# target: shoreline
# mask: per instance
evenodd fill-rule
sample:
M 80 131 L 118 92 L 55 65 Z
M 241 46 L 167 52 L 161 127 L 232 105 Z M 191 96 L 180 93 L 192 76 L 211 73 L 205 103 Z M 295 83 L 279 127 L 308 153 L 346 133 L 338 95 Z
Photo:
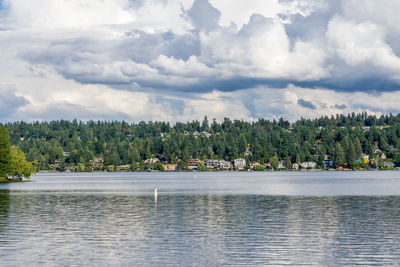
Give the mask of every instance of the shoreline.
M 242 170 L 213 170 L 201 171 L 193 170 L 185 171 L 187 170 L 173 171 L 121 171 L 117 172 L 99 171 L 80 171 L 68 172 L 56 171 L 50 170 L 52 171 L 42 170 L 37 173 L 198 173 L 221 172 L 249 172 L 253 173 L 271 172 L 269 173 L 276 172 L 334 172 L 375 172 L 380 171 L 378 172 L 385 171 L 400 171 L 400 169 L 358 169 L 354 170 L 348 169 L 341 170 L 333 169 L 313 169 L 309 170 L 277 170 L 279 171 L 272 170 L 264 171 Z
M 26 179 L 25 180 L 22 178 L 0 178 L 0 183 L 17 183 L 29 181 Z

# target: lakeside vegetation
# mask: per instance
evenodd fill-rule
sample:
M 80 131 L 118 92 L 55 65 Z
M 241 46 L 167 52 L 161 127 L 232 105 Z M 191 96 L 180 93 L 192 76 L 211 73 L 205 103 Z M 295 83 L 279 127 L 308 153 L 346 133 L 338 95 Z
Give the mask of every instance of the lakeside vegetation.
M 340 115 L 315 119 L 301 119 L 293 123 L 281 119 L 270 121 L 263 119 L 253 122 L 225 119 L 220 123 L 214 119 L 210 123 L 206 116 L 202 122 L 195 121 L 171 125 L 167 122 L 141 122 L 137 124 L 117 121 L 68 121 L 64 120 L 47 122 L 16 122 L 6 124 L 14 150 L 21 149 L 26 155 L 27 160 L 34 163 L 38 170 L 79 171 L 180 170 L 235 169 L 235 159 L 244 159 L 244 164 L 240 169 L 266 170 L 293 169 L 368 169 L 372 168 L 391 169 L 400 166 L 400 115 L 371 116 L 366 113 L 354 114 Z
M 9 181 L 15 181 L 22 180 L 23 177 L 29 179 L 32 173 L 35 173 L 37 168 L 26 160 L 24 152 L 22 152 L 20 148 L 14 145 L 10 145 L 10 137 L 6 127 L 0 125 L 0 182 Z

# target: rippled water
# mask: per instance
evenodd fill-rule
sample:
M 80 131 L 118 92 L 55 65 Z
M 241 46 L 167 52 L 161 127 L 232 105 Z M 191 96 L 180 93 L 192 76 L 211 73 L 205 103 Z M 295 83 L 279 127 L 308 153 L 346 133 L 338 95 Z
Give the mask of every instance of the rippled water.
M 0 265 L 13 266 L 55 265 L 60 266 L 86 265 L 151 266 L 177 265 L 192 266 L 244 265 L 341 266 L 399 266 L 400 259 L 400 172 L 323 172 L 229 173 L 147 173 L 107 174 L 101 173 L 79 174 L 40 174 L 27 183 L 0 184 Z M 152 193 L 154 186 L 158 186 L 159 194 L 156 202 Z

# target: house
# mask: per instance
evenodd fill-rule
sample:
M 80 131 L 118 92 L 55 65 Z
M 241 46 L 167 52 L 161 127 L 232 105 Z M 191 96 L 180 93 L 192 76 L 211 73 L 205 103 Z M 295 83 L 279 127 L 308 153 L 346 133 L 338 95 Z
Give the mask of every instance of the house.
M 374 154 L 381 154 L 382 152 L 381 148 L 380 150 L 379 148 L 377 142 L 374 146 L 373 151 Z
M 327 168 L 331 168 L 335 165 L 333 165 L 333 161 L 331 160 L 324 160 L 323 163 L 326 169 Z
M 218 168 L 219 164 L 219 161 L 217 160 L 208 159 L 207 161 L 206 159 L 205 166 L 210 169 Z
M 92 161 L 92 164 L 103 164 L 104 162 L 104 161 L 103 157 L 94 157 Z
M 299 169 L 299 165 L 297 163 L 293 163 L 292 166 L 293 171 L 294 170 L 298 170 Z
M 211 133 L 207 132 L 208 131 L 203 131 L 202 134 L 206 137 L 208 138 L 211 137 Z
M 317 167 L 317 163 L 315 162 L 304 162 L 299 165 L 304 169 L 313 169 Z
M 162 165 L 164 166 L 164 171 L 176 171 L 177 169 L 177 164 L 166 164 Z
M 245 152 L 244 153 L 245 158 L 246 157 L 252 155 L 251 151 L 250 151 L 249 147 L 247 147 Z
M 388 168 L 394 168 L 395 166 L 396 165 L 392 162 L 383 162 L 383 167 Z
M 241 158 L 237 159 L 234 160 L 234 165 L 237 170 L 243 170 L 246 165 L 246 160 Z
M 367 164 L 369 163 L 369 155 L 365 154 L 362 154 L 361 157 L 362 163 Z
M 219 168 L 223 170 L 226 170 L 231 169 L 231 163 L 229 161 L 221 160 L 219 162 Z
M 212 169 L 220 169 L 222 170 L 231 169 L 231 163 L 227 161 L 223 160 L 216 160 L 208 159 L 210 160 L 206 160 L 205 165 L 207 168 Z
M 67 172 L 75 172 L 76 168 L 75 166 L 66 166 L 65 168 L 64 166 L 64 171 Z
M 282 160 L 280 161 L 279 161 L 278 165 L 278 169 L 286 169 L 286 162 Z
M 127 134 L 126 137 L 129 138 L 133 138 L 135 136 L 132 134 Z
M 152 158 L 150 159 L 146 159 L 144 162 L 144 163 L 149 164 L 153 164 L 159 162 L 159 159 L 157 158 Z
M 198 159 L 189 159 L 188 162 L 188 168 L 191 170 L 196 170 L 200 160 Z
M 70 152 L 63 152 L 63 156 L 66 157 L 68 157 L 70 154 Z
M 253 169 L 255 167 L 253 166 L 261 165 L 260 162 L 254 161 L 252 162 L 250 162 L 249 165 L 250 169 Z
M 92 160 L 92 170 L 98 170 L 96 171 L 103 170 L 104 170 L 104 161 L 103 157 L 94 157 Z
M 119 165 L 121 166 L 117 166 L 116 169 L 117 172 L 126 172 L 130 171 L 130 165 Z
M 201 134 L 197 131 L 196 131 L 192 134 L 196 137 L 199 137 L 200 135 Z

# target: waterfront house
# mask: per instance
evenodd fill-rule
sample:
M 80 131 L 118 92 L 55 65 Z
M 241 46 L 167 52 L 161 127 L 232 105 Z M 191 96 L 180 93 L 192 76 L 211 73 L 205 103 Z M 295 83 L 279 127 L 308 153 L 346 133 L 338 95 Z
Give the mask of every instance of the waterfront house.
M 231 162 L 223 160 L 220 160 L 219 163 L 219 169 L 224 170 L 232 169 L 231 168 Z
M 188 168 L 191 170 L 197 170 L 197 167 L 200 162 L 200 160 L 198 159 L 189 159 L 188 162 Z
M 218 168 L 219 164 L 219 161 L 218 160 L 208 159 L 207 161 L 206 159 L 205 166 L 209 169 L 211 169 Z
M 286 162 L 282 160 L 280 161 L 279 161 L 278 165 L 278 169 L 286 169 Z
M 116 169 L 117 172 L 126 172 L 130 171 L 130 165 L 119 165 L 121 166 L 117 166 Z
M 177 164 L 166 164 L 162 165 L 164 166 L 164 171 L 176 171 L 177 169 Z
M 246 164 L 246 160 L 241 158 L 237 159 L 234 160 L 234 165 L 237 170 L 243 170 L 245 168 Z
M 315 162 L 304 162 L 299 165 L 304 169 L 313 169 L 317 167 L 317 163 Z
M 388 168 L 394 168 L 395 166 L 396 165 L 392 162 L 383 162 L 383 167 Z

